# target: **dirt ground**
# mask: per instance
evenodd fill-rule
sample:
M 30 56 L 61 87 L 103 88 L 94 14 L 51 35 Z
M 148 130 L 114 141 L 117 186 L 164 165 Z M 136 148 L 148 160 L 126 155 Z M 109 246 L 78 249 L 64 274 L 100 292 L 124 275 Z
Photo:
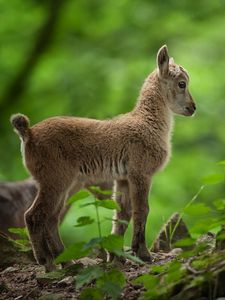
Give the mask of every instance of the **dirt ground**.
M 72 299 L 74 300 L 79 299 L 80 290 L 75 288 L 75 276 L 68 276 L 62 279 L 56 280 L 51 280 L 43 278 L 44 272 L 44 268 L 34 262 L 32 263 L 17 263 L 5 268 L 0 268 L 0 300 L 12 300 L 10 299 L 18 300 L 29 300 L 33 299 L 48 300 L 58 299 L 62 300 L 67 299 Z M 126 284 L 122 292 L 120 299 L 124 299 L 129 300 L 138 299 L 140 295 L 144 290 L 142 286 L 133 284 L 132 280 L 140 275 L 148 273 L 151 264 L 146 264 L 141 266 L 127 260 L 125 264 L 121 264 L 119 268 L 123 271 L 126 277 Z M 161 255 L 155 263 L 160 264 L 172 258 Z M 98 262 L 92 259 L 90 264 L 97 264 Z

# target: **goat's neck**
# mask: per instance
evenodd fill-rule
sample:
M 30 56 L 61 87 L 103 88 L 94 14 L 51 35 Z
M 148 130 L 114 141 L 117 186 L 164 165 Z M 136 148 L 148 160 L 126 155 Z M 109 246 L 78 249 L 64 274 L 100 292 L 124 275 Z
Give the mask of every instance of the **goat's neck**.
M 142 88 L 136 105 L 133 111 L 134 115 L 138 115 L 150 126 L 149 129 L 153 124 L 155 129 L 156 129 L 160 132 L 165 135 L 170 135 L 172 127 L 173 121 L 173 114 L 168 106 L 167 102 L 156 73 L 154 72 L 147 78 Z

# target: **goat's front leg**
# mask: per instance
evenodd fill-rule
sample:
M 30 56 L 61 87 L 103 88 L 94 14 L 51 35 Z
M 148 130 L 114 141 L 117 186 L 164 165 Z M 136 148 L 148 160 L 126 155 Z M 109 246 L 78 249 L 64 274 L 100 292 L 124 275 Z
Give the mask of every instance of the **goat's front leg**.
M 149 252 L 146 246 L 145 235 L 145 230 L 147 218 L 149 210 L 148 201 L 148 196 L 150 185 L 150 178 L 147 176 L 143 176 L 140 174 L 136 174 L 129 177 L 129 181 L 131 197 L 132 208 L 133 226 L 133 230 L 132 249 L 136 255 L 144 261 L 151 261 L 151 257 Z

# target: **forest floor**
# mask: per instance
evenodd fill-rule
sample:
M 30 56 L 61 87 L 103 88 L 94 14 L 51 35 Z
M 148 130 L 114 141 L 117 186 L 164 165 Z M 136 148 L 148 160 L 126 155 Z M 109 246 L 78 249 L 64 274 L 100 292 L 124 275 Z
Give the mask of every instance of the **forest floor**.
M 91 288 L 94 290 L 97 277 L 89 278 L 92 280 L 84 280 L 80 288 L 78 285 L 82 271 L 93 268 L 101 268 L 105 274 L 114 268 L 122 272 L 123 287 L 121 291 L 119 286 L 113 285 L 113 281 L 108 285 L 104 287 L 110 290 L 119 288 L 115 296 L 114 293 L 113 299 L 120 299 L 133 300 L 137 299 L 166 300 L 225 300 L 225 226 L 222 230 L 220 234 L 216 236 L 209 232 L 196 241 L 196 244 L 187 250 L 187 246 L 170 250 L 171 245 L 166 238 L 168 235 L 168 229 L 177 222 L 179 215 L 175 214 L 168 222 L 158 236 L 153 245 L 151 254 L 152 260 L 151 264 L 149 263 L 139 264 L 127 259 L 122 262 L 117 260 L 110 264 L 105 264 L 101 258 L 85 257 L 76 261 L 75 264 L 65 269 L 50 273 L 45 273 L 44 268 L 36 263 L 31 250 L 23 252 L 18 250 L 15 242 L 0 234 L 0 300 L 31 300 L 35 299 L 42 300 L 47 300 L 82 299 L 88 300 L 111 299 L 109 296 L 102 296 L 90 297 L 90 295 L 84 297 L 79 295 L 83 294 L 85 288 Z M 190 240 L 188 231 L 181 219 L 172 238 L 180 241 L 181 237 L 185 237 Z M 104 290 L 104 294 L 113 295 Z M 138 281 L 133 281 L 139 277 Z
M 46 300 L 61 299 L 59 300 L 68 299 L 79 299 L 81 289 L 76 289 L 75 284 L 75 277 L 70 275 L 61 279 L 53 280 L 46 279 L 44 276 L 44 268 L 34 262 L 27 263 L 21 262 L 23 263 L 17 263 L 5 268 L 0 268 L 0 300 L 12 300 L 10 299 L 18 300 L 29 300 L 33 299 Z M 129 261 L 125 261 L 127 262 L 116 266 L 124 273 L 126 279 L 126 283 L 121 295 L 120 299 L 125 299 L 129 300 L 138 299 L 144 289 L 141 285 L 132 283 L 132 280 L 141 275 L 148 273 L 151 264 L 138 265 Z M 161 254 L 158 258 L 158 261 L 155 261 L 154 264 L 160 264 L 171 259 L 171 256 Z M 98 264 L 99 260 L 88 259 L 84 264 Z M 81 259 L 79 262 L 84 263 Z

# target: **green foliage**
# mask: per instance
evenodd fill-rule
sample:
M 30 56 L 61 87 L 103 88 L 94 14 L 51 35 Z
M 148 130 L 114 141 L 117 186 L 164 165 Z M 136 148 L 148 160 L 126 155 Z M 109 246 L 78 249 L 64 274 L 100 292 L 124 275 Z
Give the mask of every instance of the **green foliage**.
M 87 288 L 83 290 L 82 291 L 80 296 L 80 300 L 102 300 L 103 298 L 103 294 L 101 290 L 97 288 Z
M 56 258 L 55 262 L 57 263 L 66 262 L 74 259 L 78 259 L 86 256 L 90 253 L 90 249 L 88 248 L 84 248 L 85 244 L 84 242 L 80 242 L 80 243 L 73 244 L 68 247 Z
M 97 200 L 93 202 L 89 202 L 84 204 L 81 204 L 80 207 L 93 206 L 102 207 L 108 209 L 115 210 L 113 209 L 120 210 L 120 208 L 118 204 L 118 202 L 117 204 L 114 200 L 108 199 L 109 200 L 105 199 L 107 200 Z
M 87 198 L 91 195 L 90 194 L 87 190 L 81 190 L 78 192 L 70 198 L 67 202 L 67 204 L 72 204 L 77 201 L 80 200 Z
M 85 269 L 76 277 L 76 287 L 80 287 L 91 282 L 92 280 L 96 280 L 96 288 L 87 288 L 83 289 L 80 298 L 85 300 L 90 299 L 103 299 L 104 295 L 106 295 L 112 299 L 115 300 L 120 296 L 123 287 L 125 283 L 125 279 L 124 274 L 120 271 L 116 269 L 104 270 L 96 266 L 92 266 Z
M 101 277 L 98 278 L 96 282 L 97 287 L 102 290 L 102 291 L 113 299 L 117 299 L 120 295 L 123 287 L 125 283 L 125 277 L 123 273 L 117 269 L 112 269 L 107 272 L 104 272 Z
M 95 222 L 96 221 L 92 218 L 88 216 L 83 216 L 77 219 L 77 224 L 73 226 L 78 227 L 89 225 Z
M 19 239 L 13 240 L 12 238 L 12 242 L 18 247 L 20 251 L 25 252 L 27 252 L 31 250 L 27 228 L 20 228 L 16 227 L 18 228 L 8 228 L 8 231 L 11 233 L 17 234 L 19 237 Z
M 81 271 L 76 277 L 76 287 L 79 288 L 83 286 L 84 284 L 88 284 L 95 279 L 99 278 L 104 272 L 100 267 L 96 266 L 89 266 Z

